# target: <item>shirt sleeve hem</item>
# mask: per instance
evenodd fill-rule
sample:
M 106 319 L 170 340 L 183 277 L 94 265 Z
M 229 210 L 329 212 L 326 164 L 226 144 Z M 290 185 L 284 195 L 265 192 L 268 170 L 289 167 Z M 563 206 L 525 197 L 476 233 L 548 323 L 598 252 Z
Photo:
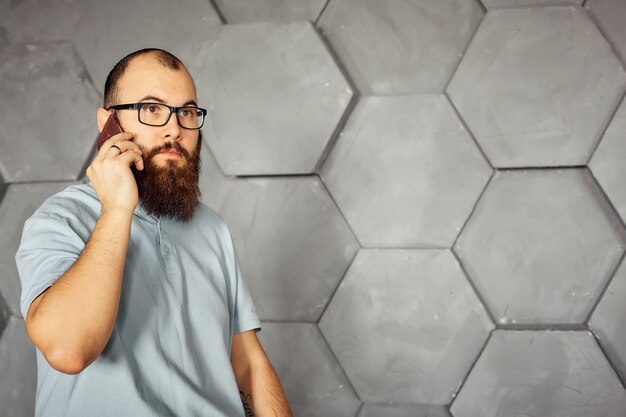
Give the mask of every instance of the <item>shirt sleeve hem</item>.
M 233 334 L 235 334 L 250 330 L 256 330 L 257 332 L 261 330 L 261 325 L 259 321 L 257 320 L 251 320 L 253 321 L 248 321 L 234 326 L 234 330 Z
M 37 285 L 29 291 L 23 300 L 21 308 L 24 320 L 26 319 L 29 309 L 34 299 L 36 298 L 44 291 L 55 283 L 57 279 L 49 279 Z

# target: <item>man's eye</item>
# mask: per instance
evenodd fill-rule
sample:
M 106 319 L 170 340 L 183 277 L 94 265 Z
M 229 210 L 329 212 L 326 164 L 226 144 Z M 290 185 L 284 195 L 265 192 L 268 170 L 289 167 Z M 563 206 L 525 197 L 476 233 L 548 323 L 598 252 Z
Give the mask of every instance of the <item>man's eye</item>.
M 159 112 L 159 107 L 155 105 L 146 105 L 142 107 L 142 109 L 143 111 L 148 113 L 155 114 Z

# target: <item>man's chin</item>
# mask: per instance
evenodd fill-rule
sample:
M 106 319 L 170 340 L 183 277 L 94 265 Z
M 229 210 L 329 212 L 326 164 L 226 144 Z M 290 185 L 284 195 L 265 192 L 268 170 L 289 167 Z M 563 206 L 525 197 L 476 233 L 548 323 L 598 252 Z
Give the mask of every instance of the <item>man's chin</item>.
M 133 170 L 138 187 L 140 203 L 147 212 L 158 217 L 170 218 L 179 221 L 189 221 L 193 216 L 200 200 L 201 195 L 198 183 L 199 177 L 199 167 L 195 169 L 188 167 L 177 167 L 170 163 L 163 166 L 154 165 L 154 160 L 142 171 Z

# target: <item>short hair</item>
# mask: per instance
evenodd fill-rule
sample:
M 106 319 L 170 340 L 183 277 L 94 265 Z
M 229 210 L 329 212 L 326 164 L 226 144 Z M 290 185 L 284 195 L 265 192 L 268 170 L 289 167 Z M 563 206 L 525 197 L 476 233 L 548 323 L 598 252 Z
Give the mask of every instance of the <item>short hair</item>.
M 103 102 L 103 107 L 107 108 L 115 103 L 119 94 L 118 85 L 120 79 L 124 74 L 131 61 L 138 57 L 150 54 L 162 65 L 167 68 L 174 70 L 179 70 L 185 67 L 181 60 L 169 52 L 156 48 L 146 48 L 131 53 L 122 58 L 113 68 L 108 75 L 105 84 Z

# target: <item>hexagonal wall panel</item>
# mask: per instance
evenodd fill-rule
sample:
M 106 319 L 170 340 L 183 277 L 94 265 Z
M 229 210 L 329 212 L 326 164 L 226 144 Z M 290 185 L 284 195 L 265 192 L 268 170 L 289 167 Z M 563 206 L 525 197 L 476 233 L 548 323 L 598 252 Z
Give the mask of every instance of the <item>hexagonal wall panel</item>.
M 626 15 L 626 2 L 619 0 L 587 0 L 585 4 L 586 10 L 593 18 L 606 38 L 608 39 L 616 53 L 621 59 L 622 63 L 626 65 L 626 25 L 624 25 L 624 18 Z
M 315 177 L 299 178 L 282 178 L 235 180 L 224 182 L 218 187 L 229 187 L 226 193 L 223 188 L 215 195 L 211 193 L 211 180 L 204 183 L 208 190 L 203 197 L 203 201 L 223 216 L 231 230 L 241 265 L 242 273 L 251 292 L 260 317 L 265 320 L 282 320 L 317 321 L 358 248 L 358 244 L 321 182 Z
M 482 347 L 493 325 L 487 315 L 451 252 L 447 250 L 365 250 L 359 252 L 322 318 L 319 326 L 362 400 L 366 401 L 441 404 L 449 404 Z
M 234 177 L 225 176 L 222 172 L 214 156 L 203 140 L 200 157 L 201 159 L 201 165 L 199 183 L 199 187 L 201 191 L 203 201 L 213 209 L 217 211 L 217 206 L 221 204 L 228 196 L 232 188 L 236 186 L 238 180 Z
M 451 415 L 445 406 L 416 405 L 410 404 L 390 404 L 386 405 L 378 404 L 365 404 L 361 409 L 357 417 L 451 417 Z
M 9 42 L 14 43 L 44 41 L 57 41 L 70 39 L 76 28 L 87 2 L 79 0 L 24 0 L 20 1 L 0 1 L 0 50 Z
M 0 293 L 0 337 L 11 315 L 11 313 L 7 303 L 6 302 L 1 292 Z
M 615 207 L 620 214 L 622 219 L 626 222 L 626 187 L 624 187 L 626 176 L 626 166 L 624 162 L 626 158 L 626 100 L 624 100 L 614 117 L 599 146 L 596 150 L 591 160 L 589 165 L 595 177 L 605 191 Z
M 2 407 L 1 412 L 3 416 L 20 417 L 32 417 L 35 413 L 35 394 L 37 381 L 35 348 L 27 336 L 23 319 L 12 318 L 0 338 L 0 375 L 2 375 L 2 383 L 0 383 L 0 403 Z
M 318 17 L 327 0 L 219 0 L 215 0 L 219 9 L 229 24 L 238 23 L 247 23 L 269 21 L 282 21 L 286 22 L 300 20 L 306 20 L 315 21 Z
M 221 25 L 219 18 L 209 1 L 201 0 L 174 0 L 170 1 L 160 0 L 137 0 L 130 2 L 121 0 L 103 1 L 91 0 L 86 9 L 73 38 L 76 46 L 84 60 L 98 90 L 102 92 L 107 75 L 114 65 L 127 54 L 139 49 L 151 47 L 165 49 L 180 58 L 193 75 L 197 74 L 207 48 L 215 38 Z
M 579 165 L 585 164 L 604 130 L 626 87 L 626 74 L 597 28 L 579 7 L 547 7 L 541 8 L 506 9 L 489 11 L 466 53 L 447 90 L 449 95 L 490 161 L 497 167 L 525 167 Z
M 399 0 L 384 1 L 374 0 L 344 0 L 329 2 L 319 21 L 319 26 L 338 54 L 360 92 L 366 95 L 399 94 L 443 91 L 461 56 L 481 20 L 483 13 L 478 2 L 471 0 L 425 0 L 421 1 Z
M 8 189 L 8 184 L 5 184 L 3 180 L 1 173 L 0 176 L 0 203 L 6 192 L 7 187 Z
M 215 45 L 215 54 L 207 63 L 203 71 L 214 75 L 215 79 L 208 90 L 210 116 L 205 129 L 208 143 L 224 171 L 232 175 L 313 173 L 318 161 L 351 99 L 353 93 L 310 22 L 295 22 L 290 24 L 270 23 L 228 25 L 223 28 Z
M 615 269 L 626 244 L 626 234 L 586 168 L 561 170 L 505 171 L 496 174 L 481 199 L 457 242 L 455 249 L 477 289 L 496 318 L 501 323 L 533 324 L 582 323 Z
M 581 5 L 583 2 L 583 0 L 481 0 L 484 6 L 489 9 L 494 8 L 510 7 L 531 6 L 541 6 L 564 5 Z
M 330 416 L 351 417 L 355 416 L 360 403 L 346 377 L 314 324 L 302 323 L 274 323 L 262 322 L 262 331 L 258 333 L 259 338 L 279 377 L 294 415 L 300 417 L 326 417 Z
M 2 50 L 0 54 L 0 146 L 0 171 L 7 182 L 46 180 L 76 180 L 94 144 L 97 130 L 95 114 L 98 98 L 71 43 L 50 42 L 37 44 L 19 44 Z
M 371 247 L 449 247 L 454 241 L 491 174 L 491 169 L 472 139 L 458 119 L 444 96 L 435 95 L 420 96 L 366 97 L 359 102 L 340 137 L 322 168 L 321 176 L 363 245 Z
M 0 245 L 3 249 L 0 253 L 0 292 L 6 301 L 12 314 L 21 318 L 20 306 L 21 286 L 15 260 L 15 255 L 20 244 L 24 223 L 47 198 L 63 190 L 73 183 L 42 183 L 40 184 L 16 184 L 9 187 L 0 207 Z
M 626 298 L 626 262 L 623 262 L 617 272 L 592 315 L 589 324 L 594 332 L 598 337 L 599 341 L 614 365 L 622 380 L 626 383 L 626 334 L 624 331 L 626 324 L 626 305 L 624 301 Z
M 586 331 L 577 332 L 519 331 L 495 331 L 452 406 L 451 411 L 454 417 L 539 416 L 597 417 L 626 416 L 626 393 L 591 334 Z

